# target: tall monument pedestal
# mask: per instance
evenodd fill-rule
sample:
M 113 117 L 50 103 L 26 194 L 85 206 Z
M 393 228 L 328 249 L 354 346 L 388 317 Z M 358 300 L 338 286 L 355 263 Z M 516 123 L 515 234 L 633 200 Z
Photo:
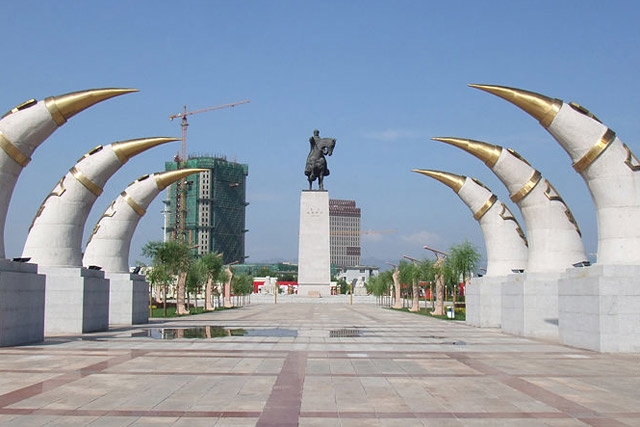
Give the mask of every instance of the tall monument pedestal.
M 78 334 L 92 332 L 108 331 L 109 319 L 109 280 L 105 278 L 105 272 L 78 267 L 47 267 L 39 266 L 39 272 L 46 275 L 45 314 L 45 335 L 56 334 Z
M 560 339 L 563 344 L 600 352 L 623 353 L 640 353 L 640 266 L 630 265 L 597 265 L 569 270 L 559 283 L 559 307 Z
M 149 296 L 148 284 L 143 276 L 138 274 L 124 273 L 108 273 L 104 276 L 110 281 L 109 302 L 109 325 L 128 325 L 148 323 L 149 313 Z
M 329 214 L 329 196 L 327 191 L 319 191 L 311 190 L 301 192 L 298 261 L 298 274 L 299 296 L 322 297 L 329 296 L 331 290 L 330 279 L 330 237 Z
M 7 259 L 0 259 L 0 347 L 20 345 L 44 341 L 45 277 L 37 273 L 37 264 L 15 262 Z

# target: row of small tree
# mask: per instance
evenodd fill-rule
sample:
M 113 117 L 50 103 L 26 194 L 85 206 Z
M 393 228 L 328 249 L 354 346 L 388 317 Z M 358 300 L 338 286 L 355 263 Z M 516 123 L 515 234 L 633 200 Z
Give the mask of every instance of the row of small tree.
M 240 275 L 234 276 L 230 266 L 224 266 L 221 254 L 211 253 L 196 257 L 192 249 L 183 242 L 174 240 L 163 242 L 153 241 L 146 244 L 142 250 L 142 254 L 151 260 L 152 264 L 146 276 L 151 285 L 156 288 L 156 297 L 162 293 L 164 312 L 166 317 L 167 295 L 169 286 L 176 285 L 176 314 L 184 315 L 190 312 L 186 304 L 188 295 L 201 293 L 203 286 L 205 293 L 205 311 L 214 310 L 213 299 L 214 293 L 218 293 L 215 285 L 222 282 L 228 289 L 227 294 L 232 292 L 236 295 L 245 295 L 251 292 L 253 288 L 253 278 L 247 275 Z
M 437 285 L 435 291 L 436 300 L 432 315 L 444 315 L 444 293 L 446 288 L 452 297 L 455 306 L 458 285 L 462 281 L 466 285 L 477 267 L 482 255 L 477 250 L 470 242 L 466 241 L 460 244 L 452 246 L 446 255 L 439 256 L 436 260 L 426 258 L 422 261 L 414 260 L 409 261 L 404 259 L 394 266 L 394 270 L 388 270 L 368 280 L 367 287 L 368 291 L 378 297 L 391 294 L 392 289 L 395 295 L 395 301 L 394 308 L 402 308 L 402 290 L 404 285 L 407 291 L 405 296 L 411 296 L 412 302 L 410 311 L 419 311 L 419 287 L 420 281 L 429 284 L 431 296 L 433 293 L 433 284 Z

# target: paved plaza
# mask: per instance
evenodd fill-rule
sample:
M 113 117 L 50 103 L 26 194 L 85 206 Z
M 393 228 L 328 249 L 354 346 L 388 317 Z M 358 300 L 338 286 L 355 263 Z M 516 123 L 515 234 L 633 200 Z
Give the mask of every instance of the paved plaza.
M 640 356 L 601 354 L 503 334 L 496 330 L 478 329 L 460 322 L 444 321 L 367 304 L 252 304 L 245 307 L 166 321 L 154 319 L 150 324 L 73 337 L 50 337 L 42 344 L 0 349 L 0 425 L 9 426 L 402 426 L 640 426 Z

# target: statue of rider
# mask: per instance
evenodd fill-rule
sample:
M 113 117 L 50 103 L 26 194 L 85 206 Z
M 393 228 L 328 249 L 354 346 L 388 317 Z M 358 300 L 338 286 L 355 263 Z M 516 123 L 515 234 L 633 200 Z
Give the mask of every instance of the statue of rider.
M 312 190 L 312 181 L 318 180 L 319 188 L 320 190 L 324 190 L 323 181 L 324 177 L 330 174 L 326 161 L 325 156 L 331 156 L 336 142 L 335 138 L 321 138 L 319 135 L 319 130 L 313 130 L 313 136 L 309 137 L 310 151 L 306 162 L 305 171 L 309 184 L 309 190 Z
M 307 162 L 305 170 L 305 174 L 307 173 L 309 168 L 312 162 L 311 161 L 311 155 L 315 146 L 317 142 L 320 138 L 318 129 L 313 130 L 313 137 L 312 135 L 309 139 L 310 147 L 310 152 L 307 159 Z

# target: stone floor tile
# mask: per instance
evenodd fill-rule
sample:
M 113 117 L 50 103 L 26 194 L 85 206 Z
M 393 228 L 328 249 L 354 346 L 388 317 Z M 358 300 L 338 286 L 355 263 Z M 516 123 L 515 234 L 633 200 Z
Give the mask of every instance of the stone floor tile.
M 556 344 L 507 335 L 497 330 L 471 327 L 461 322 L 444 321 L 364 304 L 333 304 L 326 299 L 318 304 L 254 304 L 238 309 L 221 311 L 124 328 L 78 337 L 48 337 L 45 343 L 0 350 L 0 425 L 18 426 L 65 425 L 116 426 L 196 426 L 204 425 L 227 426 L 456 426 L 640 426 L 640 363 L 637 355 L 598 354 Z M 146 328 L 170 328 L 210 326 L 263 330 L 286 329 L 296 331 L 298 336 L 227 336 L 219 338 L 163 340 L 149 337 Z M 329 331 L 347 327 L 360 330 L 360 337 L 330 338 Z

